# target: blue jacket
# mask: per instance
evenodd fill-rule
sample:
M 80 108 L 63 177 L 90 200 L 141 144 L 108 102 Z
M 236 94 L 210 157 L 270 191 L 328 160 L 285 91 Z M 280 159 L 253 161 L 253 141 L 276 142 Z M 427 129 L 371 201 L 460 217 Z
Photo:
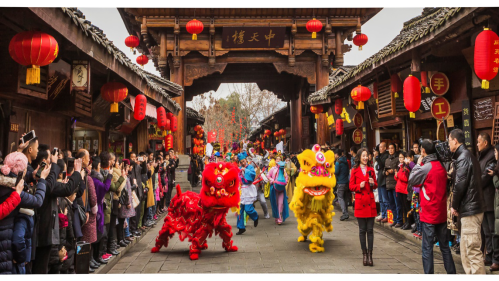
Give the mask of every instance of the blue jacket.
M 345 156 L 341 156 L 335 164 L 335 173 L 337 184 L 348 184 L 349 182 L 349 169 L 347 160 Z
M 251 165 L 247 165 L 245 168 L 244 177 L 242 178 L 241 179 L 243 183 L 243 184 L 248 185 L 252 184 L 254 182 L 256 174 L 254 167 Z

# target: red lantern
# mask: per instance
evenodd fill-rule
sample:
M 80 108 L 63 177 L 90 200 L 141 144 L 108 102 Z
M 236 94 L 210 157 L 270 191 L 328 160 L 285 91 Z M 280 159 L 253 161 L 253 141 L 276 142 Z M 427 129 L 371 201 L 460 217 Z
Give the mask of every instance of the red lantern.
M 286 132 L 286 130 L 284 129 L 280 129 L 279 132 L 280 137 L 281 136 L 285 136 Z
M 367 44 L 366 43 L 368 42 L 368 36 L 362 33 L 358 33 L 353 39 L 353 41 L 354 45 L 359 46 L 359 50 L 362 50 L 362 46 Z
M 199 140 L 199 144 L 202 145 L 204 144 L 204 142 L 201 138 L 201 140 Z
M 410 112 L 410 118 L 415 118 L 415 112 L 420 109 L 421 101 L 421 93 L 420 82 L 415 76 L 409 75 L 405 80 L 403 85 L 404 101 L 405 108 Z
M 171 126 L 171 130 L 172 132 L 176 132 L 177 130 L 177 116 L 173 115 L 170 118 Z
M 316 38 L 316 33 L 321 31 L 322 29 L 322 22 L 318 20 L 315 18 L 313 18 L 313 20 L 308 21 L 306 25 L 307 30 L 310 32 L 312 32 L 312 38 Z
M 45 66 L 52 63 L 57 57 L 59 49 L 57 41 L 51 35 L 37 31 L 27 31 L 16 34 L 11 40 L 9 46 L 9 53 L 13 60 L 22 65 L 27 66 L 26 83 L 27 85 L 40 83 L 40 67 Z
M 338 136 L 343 134 L 343 129 L 344 131 L 343 124 L 343 120 L 339 118 L 336 121 L 336 135 Z
M 425 93 L 430 93 L 430 90 L 428 82 L 428 76 L 427 71 L 421 71 L 421 84 L 423 88 L 424 86 Z
M 204 130 L 202 128 L 197 132 L 200 134 L 204 133 Z
M 164 107 L 158 107 L 157 110 L 157 122 L 158 120 L 157 126 L 160 128 L 164 128 L 166 125 L 167 121 L 165 109 Z
M 115 113 L 119 111 L 118 102 L 120 102 L 124 100 L 127 96 L 128 95 L 128 91 L 127 87 L 123 84 L 118 82 L 108 82 L 101 87 L 101 95 L 103 99 L 107 101 L 112 103 L 110 108 L 110 112 Z
M 199 147 L 195 146 L 193 148 L 193 153 L 196 154 L 198 153 L 198 148 Z
M 193 141 L 194 145 L 198 145 L 199 143 L 197 138 L 194 138 Z
M 270 136 L 272 134 L 271 131 L 272 130 L 267 130 L 269 129 L 265 130 L 265 134 L 266 136 Z
M 197 34 L 199 34 L 203 31 L 204 27 L 203 23 L 195 19 L 194 19 L 190 21 L 189 21 L 186 26 L 187 32 L 190 32 L 188 33 L 192 34 L 192 40 L 197 40 Z
M 371 92 L 369 89 L 369 88 L 359 85 L 352 90 L 351 95 L 351 96 L 353 100 L 358 102 L 357 109 L 364 109 L 364 102 L 368 100 L 371 96 Z
M 489 29 L 490 28 L 485 28 L 476 38 L 475 44 L 474 55 L 474 69 L 476 74 L 478 78 L 482 80 L 482 89 L 489 89 L 489 81 L 493 79 L 497 75 L 499 67 L 499 38 L 497 34 Z
M 134 113 L 134 119 L 138 120 L 139 121 L 143 120 L 145 118 L 146 112 L 147 99 L 145 95 L 141 94 L 140 94 L 135 97 Z
M 394 92 L 394 97 L 398 99 L 399 95 L 398 93 L 402 91 L 402 82 L 399 76 L 396 73 L 391 75 L 391 90 L 393 94 Z
M 341 115 L 342 111 L 342 100 L 340 99 L 336 99 L 335 102 L 335 112 L 337 115 Z
M 147 56 L 145 55 L 140 55 L 142 56 L 138 56 L 136 59 L 137 64 L 141 65 L 142 67 L 142 68 L 147 64 L 149 60 Z
M 129 35 L 125 40 L 125 45 L 131 49 L 131 51 L 134 51 L 134 48 L 138 47 L 140 43 L 140 41 L 138 37 L 133 35 Z
M 165 118 L 165 123 L 166 121 L 164 128 L 165 131 L 170 131 L 171 129 L 171 120 L 167 118 Z
M 194 128 L 195 133 L 196 132 L 199 131 L 202 127 L 200 125 L 196 125 Z
M 373 84 L 373 96 L 375 99 L 377 104 L 378 102 L 378 84 L 376 80 Z
M 310 108 L 311 112 L 315 114 L 315 119 L 319 118 L 318 117 L 318 114 L 323 112 L 323 108 L 322 105 L 314 105 L 316 106 L 311 106 Z
M 173 136 L 170 134 L 168 134 L 165 138 L 165 146 L 166 150 L 170 150 L 168 149 L 173 148 Z

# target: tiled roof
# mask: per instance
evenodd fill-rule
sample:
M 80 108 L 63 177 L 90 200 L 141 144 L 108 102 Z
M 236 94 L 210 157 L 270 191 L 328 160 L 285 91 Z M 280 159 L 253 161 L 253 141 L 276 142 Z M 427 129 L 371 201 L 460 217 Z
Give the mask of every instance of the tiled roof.
M 85 19 L 85 15 L 81 11 L 76 8 L 72 8 L 62 7 L 62 11 L 73 20 L 74 23 L 82 29 L 85 34 L 93 39 L 97 43 L 103 46 L 118 61 L 129 68 L 146 81 L 149 87 L 162 94 L 176 109 L 181 110 L 180 105 L 175 102 L 166 91 L 165 88 L 171 92 L 178 93 L 183 91 L 182 86 L 150 73 L 144 70 L 134 63 L 106 37 L 103 30 L 94 25 L 89 21 Z
M 450 18 L 458 14 L 461 8 L 425 8 L 420 16 L 414 18 L 404 23 L 404 26 L 401 31 L 390 43 L 375 54 L 364 61 L 355 67 L 350 69 L 348 72 L 339 79 L 330 82 L 330 84 L 310 95 L 307 102 L 317 102 L 325 100 L 329 92 L 334 88 L 348 80 L 355 77 L 359 73 L 364 70 L 373 66 L 374 64 L 392 54 L 403 51 L 404 47 L 429 35 L 443 25 Z
M 204 116 L 200 114 L 200 113 L 193 109 L 189 107 L 186 107 L 186 112 L 187 118 L 197 119 L 198 120 L 204 122 L 205 120 Z

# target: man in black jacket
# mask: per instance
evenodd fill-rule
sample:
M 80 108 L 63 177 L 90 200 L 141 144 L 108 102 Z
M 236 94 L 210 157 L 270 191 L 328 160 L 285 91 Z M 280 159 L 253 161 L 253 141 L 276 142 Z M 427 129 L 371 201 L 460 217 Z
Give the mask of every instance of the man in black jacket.
M 382 141 L 379 145 L 379 154 L 376 158 L 376 168 L 378 172 L 377 176 L 378 186 L 378 194 L 381 212 L 381 214 L 376 220 L 377 222 L 381 222 L 385 223 L 388 222 L 387 213 L 388 208 L 389 210 L 389 201 L 386 186 L 385 164 L 387 157 L 388 159 L 389 154 L 386 150 L 386 143 Z
M 483 132 L 479 134 L 477 141 L 477 145 L 479 153 L 479 161 L 482 174 L 481 175 L 481 184 L 485 206 L 485 210 L 482 225 L 482 229 L 485 235 L 485 245 L 486 251 L 484 265 L 489 266 L 494 264 L 494 268 L 499 269 L 499 249 L 497 248 L 499 245 L 499 236 L 494 235 L 494 223 L 495 219 L 494 212 L 494 206 L 495 188 L 492 180 L 492 176 L 488 174 L 489 170 L 494 170 L 496 165 L 496 161 L 494 153 L 494 149 L 491 145 L 491 139 L 489 134 Z
M 462 264 L 466 274 L 485 274 L 485 270 L 484 263 L 480 249 L 481 245 L 481 235 L 480 231 L 485 209 L 482 187 L 480 165 L 476 157 L 464 146 L 465 138 L 463 131 L 459 129 L 455 129 L 449 133 L 449 148 L 453 153 L 452 157 L 454 161 L 453 186 L 453 196 L 451 206 L 451 213 L 455 216 L 460 216 L 461 220 L 461 235 L 460 248 Z
M 175 181 L 175 170 L 178 166 L 179 161 L 178 156 L 179 155 L 175 155 L 174 150 L 171 148 L 168 153 L 169 153 L 169 163 L 167 163 L 168 179 L 168 191 L 166 195 L 166 201 L 167 207 L 169 207 L 171 199 L 172 191 L 174 187 Z
M 142 199 L 144 194 L 142 184 L 141 167 L 136 153 L 132 152 L 130 155 L 130 163 L 133 168 L 132 169 L 131 176 L 132 192 L 135 192 L 139 201 L 139 205 L 135 209 L 136 216 L 130 218 L 130 223 L 129 228 L 132 235 L 135 236 L 140 237 L 141 233 L 139 230 L 139 221 L 141 216 L 142 210 Z

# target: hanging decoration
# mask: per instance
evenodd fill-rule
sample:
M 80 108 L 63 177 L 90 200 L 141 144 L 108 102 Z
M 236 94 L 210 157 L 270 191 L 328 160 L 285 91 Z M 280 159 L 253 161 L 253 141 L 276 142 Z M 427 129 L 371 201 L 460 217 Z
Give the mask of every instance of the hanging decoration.
M 340 118 L 339 117 L 336 121 L 336 135 L 339 136 L 343 134 L 344 129 L 343 124 L 343 120 Z
M 484 28 L 484 30 L 477 36 L 475 41 L 474 56 L 474 69 L 476 74 L 478 78 L 482 80 L 481 89 L 489 89 L 489 81 L 493 79 L 497 75 L 499 67 L 499 38 L 497 34 L 488 28 Z
M 362 33 L 357 33 L 353 40 L 354 45 L 359 46 L 359 50 L 362 50 L 362 46 L 366 45 L 368 41 L 368 36 Z
M 170 118 L 169 117 L 170 121 L 171 132 L 176 132 L 177 130 L 178 121 L 177 116 L 176 116 L 172 114 Z M 199 131 L 198 134 L 200 133 Z
M 196 132 L 200 130 L 202 128 L 201 125 L 197 125 L 194 127 L 194 131 Z
M 342 100 L 340 99 L 336 99 L 335 102 L 335 112 L 338 116 L 339 115 L 342 113 L 342 109 L 343 105 L 342 104 Z
M 316 34 L 321 31 L 323 26 L 321 21 L 320 21 L 315 18 L 311 19 L 313 20 L 308 21 L 306 25 L 307 31 L 312 32 L 312 38 L 316 38 Z
M 318 119 L 318 114 L 323 112 L 323 106 L 321 105 L 315 105 L 310 107 L 310 111 L 315 114 L 315 119 Z
M 101 87 L 101 95 L 103 99 L 107 101 L 112 103 L 110 108 L 110 112 L 112 113 L 116 113 L 119 111 L 119 107 L 118 103 L 122 101 L 126 98 L 128 94 L 128 90 L 126 86 L 124 84 L 117 82 L 108 82 Z
M 399 97 L 399 92 L 403 91 L 402 90 L 402 82 L 398 74 L 395 73 L 391 75 L 391 92 L 394 93 L 394 97 L 397 98 Z
M 138 64 L 142 66 L 143 69 L 145 67 L 143 66 L 147 64 L 149 60 L 147 56 L 145 55 L 141 55 L 136 58 L 137 65 Z
M 167 121 L 165 120 L 167 120 L 165 108 L 160 106 L 160 107 L 157 108 L 157 126 L 162 129 L 164 129 L 166 125 Z
M 353 100 L 358 102 L 357 107 L 358 110 L 364 109 L 364 102 L 368 100 L 371 96 L 371 92 L 369 89 L 369 88 L 359 85 L 352 90 L 351 95 L 351 96 Z
M 204 27 L 203 23 L 202 22 L 195 19 L 189 21 L 186 26 L 187 32 L 190 32 L 188 33 L 192 34 L 192 40 L 197 40 L 197 34 L 199 34 L 203 31 Z
M 165 136 L 165 148 L 167 151 L 171 148 L 173 148 L 173 136 L 170 134 L 169 134 Z
M 424 87 L 424 92 L 428 94 L 429 92 L 430 94 L 430 90 L 428 82 L 428 72 L 426 71 L 421 71 L 420 76 L 421 74 L 421 86 Z
M 137 36 L 131 35 L 125 39 L 125 45 L 130 48 L 134 55 L 135 55 L 136 51 L 135 48 L 139 46 L 140 42 L 139 38 Z
M 139 121 L 143 120 L 145 118 L 146 112 L 147 99 L 145 95 L 141 94 L 140 94 L 135 97 L 134 114 L 134 119 L 138 120 Z
M 415 112 L 420 109 L 421 103 L 421 91 L 420 82 L 415 76 L 409 75 L 405 80 L 403 85 L 404 105 L 406 109 L 410 112 L 410 118 L 415 118 Z
M 11 40 L 9 44 L 9 53 L 12 59 L 23 66 L 27 66 L 26 81 L 26 85 L 36 84 L 40 84 L 40 67 L 50 64 L 57 58 L 59 49 L 57 41 L 51 35 L 37 31 L 27 31 L 16 34 Z

